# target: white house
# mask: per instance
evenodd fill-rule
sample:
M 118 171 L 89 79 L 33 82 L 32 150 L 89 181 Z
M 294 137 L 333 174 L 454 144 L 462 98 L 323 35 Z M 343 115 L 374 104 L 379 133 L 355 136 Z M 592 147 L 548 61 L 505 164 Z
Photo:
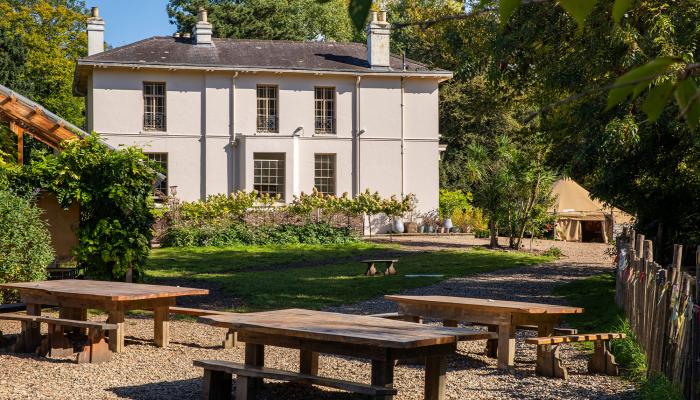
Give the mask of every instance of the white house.
M 212 37 L 212 27 L 202 10 L 193 35 L 151 38 L 103 52 L 104 22 L 95 8 L 88 22 L 89 56 L 78 61 L 74 91 L 87 99 L 87 129 L 98 133 L 111 145 L 137 145 L 166 166 L 167 178 L 160 190 L 176 185 L 178 198 L 185 200 L 202 199 L 211 194 L 256 190 L 279 195 L 287 202 L 303 191 L 309 193 L 313 187 L 324 193 L 355 195 L 366 188 L 388 196 L 415 193 L 422 211 L 437 209 L 439 180 L 438 83 L 453 77 L 450 71 L 429 69 L 416 62 L 391 55 L 389 50 L 390 28 L 384 13 L 374 13 L 368 28 L 368 44 L 220 39 Z

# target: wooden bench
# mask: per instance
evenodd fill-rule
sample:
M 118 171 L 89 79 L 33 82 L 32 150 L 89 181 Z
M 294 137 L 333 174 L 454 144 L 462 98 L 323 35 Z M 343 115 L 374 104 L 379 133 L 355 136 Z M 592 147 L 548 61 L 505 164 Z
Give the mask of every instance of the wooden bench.
M 376 275 L 378 271 L 375 265 L 381 263 L 387 265 L 384 271 L 384 275 L 395 275 L 397 272 L 394 266 L 399 260 L 397 259 L 370 259 L 368 260 L 362 260 L 361 262 L 366 264 L 367 268 L 365 274 L 367 276 L 372 276 Z
M 412 322 L 420 322 L 420 317 L 409 316 L 401 314 L 397 312 L 390 312 L 388 313 L 373 314 L 368 316 L 397 320 L 400 320 Z M 559 335 L 575 335 L 578 333 L 577 329 L 560 327 L 555 327 L 553 332 Z M 538 331 L 538 325 L 517 325 L 515 329 L 530 331 Z M 456 326 L 456 321 L 448 320 L 446 322 L 446 326 Z M 470 325 L 483 326 L 489 326 L 485 324 L 469 323 Z
M 46 323 L 48 327 L 48 333 L 37 349 L 28 349 L 23 345 L 34 341 L 23 337 L 19 336 L 14 348 L 15 351 L 35 352 L 42 356 L 65 357 L 76 353 L 72 344 L 64 331 L 65 326 L 87 330 L 87 336 L 77 351 L 76 363 L 96 363 L 110 361 L 112 354 L 105 339 L 105 331 L 117 331 L 117 325 L 98 322 L 73 320 L 11 313 L 9 314 L 0 314 L 0 320 L 10 320 L 19 321 L 24 325 Z M 31 331 L 25 328 L 24 332 Z
M 214 315 L 222 315 L 229 314 L 228 312 L 212 310 L 198 309 L 194 308 L 174 307 L 169 307 L 168 313 L 178 315 L 185 315 L 194 317 L 198 317 Z M 235 330 L 229 329 L 225 336 L 224 340 L 222 344 L 225 349 L 235 348 L 237 344 L 237 334 Z
M 249 379 L 260 379 L 264 378 L 276 380 L 311 384 L 343 390 L 373 397 L 392 396 L 398 393 L 396 389 L 358 383 L 331 378 L 264 367 L 255 366 L 225 361 L 213 360 L 195 360 L 193 365 L 204 369 L 203 388 L 203 399 L 231 400 L 232 387 L 232 374 L 237 376 L 236 400 L 248 400 L 250 394 L 245 390 L 248 386 L 245 382 Z
M 524 341 L 529 344 L 534 344 L 538 346 L 538 356 L 536 370 L 538 375 L 568 379 L 568 370 L 563 366 L 560 354 L 560 349 L 559 345 L 563 343 L 584 342 L 594 342 L 594 352 L 592 357 L 588 364 L 588 371 L 591 373 L 600 373 L 615 376 L 619 374 L 618 367 L 614 357 L 610 351 L 610 340 L 624 338 L 626 334 L 618 333 L 594 333 L 590 334 L 529 338 Z

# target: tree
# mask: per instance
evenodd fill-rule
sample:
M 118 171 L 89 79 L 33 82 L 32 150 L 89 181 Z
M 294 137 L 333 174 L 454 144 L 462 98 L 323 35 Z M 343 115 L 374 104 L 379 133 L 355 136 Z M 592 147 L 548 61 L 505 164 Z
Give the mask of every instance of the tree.
M 214 25 L 214 36 L 225 38 L 283 40 L 295 40 L 299 41 L 321 39 L 348 42 L 361 35 L 362 29 L 355 30 L 347 13 L 347 0 L 329 0 L 323 3 L 313 0 L 288 0 L 284 1 L 274 0 L 170 0 L 167 6 L 168 14 L 180 32 L 191 32 L 196 22 L 197 9 L 204 6 L 208 11 L 210 22 Z

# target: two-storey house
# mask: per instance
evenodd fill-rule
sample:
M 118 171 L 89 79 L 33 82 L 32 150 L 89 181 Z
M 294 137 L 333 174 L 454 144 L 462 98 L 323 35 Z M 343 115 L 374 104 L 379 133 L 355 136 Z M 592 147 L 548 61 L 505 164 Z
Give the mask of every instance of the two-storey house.
M 165 167 L 167 179 L 159 189 L 164 192 L 176 185 L 178 197 L 183 200 L 203 199 L 208 195 L 242 190 L 278 194 L 287 203 L 302 191 L 309 193 L 315 186 L 320 192 L 339 195 L 346 192 L 353 196 L 367 188 L 387 196 L 413 193 L 417 196 L 419 209 L 425 211 L 437 208 L 439 180 L 438 84 L 452 76 L 450 71 L 429 69 L 419 63 L 390 55 L 390 27 L 384 13 L 374 13 L 368 28 L 368 44 L 224 39 L 213 38 L 206 11 L 201 11 L 193 35 L 151 38 L 104 52 L 104 22 L 95 8 L 88 24 L 89 56 L 78 61 L 75 85 L 76 93 L 86 97 L 88 130 L 97 132 L 111 145 L 137 145 Z

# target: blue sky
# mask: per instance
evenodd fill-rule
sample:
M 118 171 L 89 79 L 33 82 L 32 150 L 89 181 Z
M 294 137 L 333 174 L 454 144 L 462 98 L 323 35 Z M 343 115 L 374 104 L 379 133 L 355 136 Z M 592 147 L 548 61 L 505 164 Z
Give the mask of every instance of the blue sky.
M 166 8 L 167 0 L 85 0 L 88 8 L 96 6 L 100 8 L 100 14 L 105 21 L 105 41 L 114 48 L 153 36 L 170 35 L 175 32 L 175 26 L 169 23 Z

